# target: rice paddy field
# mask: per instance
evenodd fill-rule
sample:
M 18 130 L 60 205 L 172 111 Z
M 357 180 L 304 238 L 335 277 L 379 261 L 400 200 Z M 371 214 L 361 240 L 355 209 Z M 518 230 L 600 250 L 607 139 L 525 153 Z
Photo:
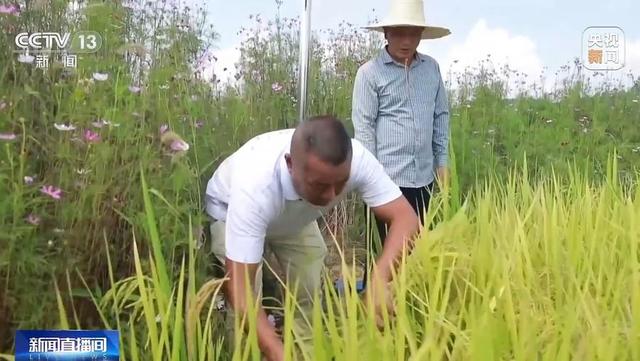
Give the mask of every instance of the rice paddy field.
M 204 186 L 219 162 L 251 137 L 265 131 L 295 126 L 298 112 L 298 19 L 254 17 L 248 19 L 234 83 L 228 84 L 204 71 L 211 63 L 218 30 L 206 24 L 205 11 L 177 7 L 170 0 L 139 5 L 96 1 L 71 10 L 65 1 L 31 1 L 28 8 L 0 13 L 0 184 L 0 359 L 13 360 L 15 329 L 114 329 L 120 331 L 121 360 L 261 360 L 253 326 L 247 335 L 227 339 L 223 330 L 224 310 L 219 310 L 221 280 L 208 245 L 203 200 Z M 523 75 L 505 68 L 493 68 L 489 59 L 463 73 L 446 75 L 451 107 L 451 186 L 435 195 L 416 250 L 405 258 L 390 288 L 396 310 L 379 327 L 356 292 L 337 294 L 332 285 L 337 274 L 354 283 L 375 238 L 366 226 L 360 201 L 355 194 L 320 221 L 330 250 L 323 298 L 307 318 L 314 330 L 312 353 L 299 354 L 288 322 L 280 329 L 290 360 L 640 360 L 640 87 L 640 78 L 628 75 L 630 86 L 609 82 L 597 82 L 573 59 L 556 74 L 555 88 L 542 91 L 535 84 L 525 85 Z M 308 97 L 310 114 L 336 114 L 351 130 L 351 90 L 356 69 L 382 46 L 381 40 L 345 22 L 339 27 L 314 33 Z M 52 60 L 47 71 L 35 67 L 33 59 L 13 53 L 13 33 L 42 29 L 95 30 L 105 39 L 99 52 L 81 55 L 74 70 Z M 296 307 L 286 287 L 283 298 L 274 303 L 287 320 Z

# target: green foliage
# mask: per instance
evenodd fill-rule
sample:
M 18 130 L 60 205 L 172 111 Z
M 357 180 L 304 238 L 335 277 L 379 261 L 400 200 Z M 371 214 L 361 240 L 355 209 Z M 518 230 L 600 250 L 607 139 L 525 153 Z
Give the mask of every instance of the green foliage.
M 209 252 L 202 245 L 206 221 L 203 211 L 203 190 L 216 165 L 245 141 L 260 132 L 297 124 L 298 19 L 254 17 L 252 27 L 245 30 L 235 82 L 227 85 L 203 70 L 213 62 L 211 48 L 217 37 L 200 9 L 182 9 L 169 0 L 126 6 L 116 2 L 89 1 L 74 13 L 64 1 L 34 1 L 18 16 L 3 15 L 0 36 L 0 134 L 0 244 L 0 350 L 11 350 L 14 329 L 31 328 L 110 326 L 120 330 L 128 359 L 205 359 L 228 356 L 218 335 L 217 314 L 210 301 L 217 291 Z M 399 358 L 402 353 L 435 357 L 445 352 L 447 336 L 456 334 L 455 355 L 460 359 L 511 357 L 522 360 L 560 354 L 559 359 L 636 358 L 637 334 L 637 289 L 623 285 L 638 284 L 636 257 L 638 201 L 622 194 L 622 189 L 633 189 L 640 160 L 640 87 L 623 90 L 606 84 L 595 90 L 578 70 L 566 69 L 567 76 L 552 93 L 508 85 L 515 75 L 508 70 L 501 74 L 482 68 L 475 73 L 447 74 L 451 103 L 451 163 L 454 187 L 434 216 L 439 226 L 423 248 L 438 252 L 416 257 L 417 265 L 406 266 L 407 282 L 400 285 L 407 304 L 392 334 L 380 334 L 368 325 L 363 335 L 355 297 L 347 301 L 348 311 L 315 311 L 317 341 L 328 348 L 315 359 L 352 356 L 360 352 Z M 345 22 L 336 29 L 320 31 L 313 36 L 309 91 L 309 114 L 337 114 L 350 129 L 351 92 L 355 71 L 381 47 L 380 39 Z M 65 31 L 94 30 L 104 37 L 102 50 L 78 58 L 78 68 L 72 71 L 53 61 L 47 71 L 17 60 L 9 34 L 33 28 Z M 347 237 L 358 243 L 365 223 L 355 210 L 346 217 Z M 171 149 L 179 139 L 189 144 L 188 150 Z M 512 172 L 526 166 L 526 171 L 514 178 Z M 503 313 L 486 312 L 492 304 Z M 593 217 L 582 219 L 578 209 Z M 565 236 L 567 226 L 576 232 Z

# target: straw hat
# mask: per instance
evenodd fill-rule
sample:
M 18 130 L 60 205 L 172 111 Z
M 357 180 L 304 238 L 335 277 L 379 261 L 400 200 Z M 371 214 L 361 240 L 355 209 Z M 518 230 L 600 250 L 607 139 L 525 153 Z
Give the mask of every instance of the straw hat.
M 424 13 L 424 6 L 422 0 L 391 0 L 390 10 L 388 16 L 378 23 L 363 28 L 383 32 L 383 27 L 416 26 L 425 28 L 422 34 L 422 39 L 434 39 L 443 37 L 451 34 L 450 30 L 446 28 L 431 26 L 426 24 Z

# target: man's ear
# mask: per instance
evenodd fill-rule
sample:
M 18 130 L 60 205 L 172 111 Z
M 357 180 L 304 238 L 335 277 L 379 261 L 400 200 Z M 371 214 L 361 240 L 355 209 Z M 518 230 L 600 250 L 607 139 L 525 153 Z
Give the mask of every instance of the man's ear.
M 290 154 L 288 153 L 286 153 L 285 156 L 286 163 L 289 170 L 290 172 L 292 168 L 292 158 Z

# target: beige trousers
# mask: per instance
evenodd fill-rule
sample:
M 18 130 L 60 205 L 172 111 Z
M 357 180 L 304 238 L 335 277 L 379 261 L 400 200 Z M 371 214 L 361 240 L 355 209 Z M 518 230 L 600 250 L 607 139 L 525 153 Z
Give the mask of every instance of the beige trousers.
M 303 313 L 308 321 L 312 323 L 312 313 L 314 292 L 320 292 L 325 257 L 327 253 L 327 248 L 316 221 L 307 225 L 297 234 L 286 237 L 265 237 L 265 251 L 270 250 L 275 256 L 285 274 L 287 287 L 292 290 L 297 285 L 295 297 L 299 307 L 296 309 L 295 320 L 293 327 L 298 345 L 306 353 L 311 351 L 311 329 L 304 318 Z M 212 251 L 220 262 L 225 265 L 225 223 L 221 221 L 214 221 L 210 227 L 212 243 Z M 254 288 L 257 297 L 262 295 L 262 275 L 264 261 L 259 265 L 254 284 Z M 233 329 L 234 325 L 234 318 L 227 317 L 227 327 Z M 231 317 L 234 312 L 228 312 Z

